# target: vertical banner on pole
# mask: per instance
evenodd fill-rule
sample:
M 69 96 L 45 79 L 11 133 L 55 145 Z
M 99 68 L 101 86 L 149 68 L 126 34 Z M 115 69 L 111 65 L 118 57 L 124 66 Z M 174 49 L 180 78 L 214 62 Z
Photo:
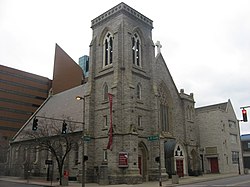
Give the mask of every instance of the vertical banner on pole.
M 112 138 L 113 134 L 113 130 L 112 121 L 112 105 L 113 95 L 109 93 L 108 94 L 109 101 L 110 113 L 110 124 L 109 135 L 109 139 L 107 147 L 107 149 L 112 150 L 112 147 L 111 149 L 113 138 L 112 140 L 113 136 Z

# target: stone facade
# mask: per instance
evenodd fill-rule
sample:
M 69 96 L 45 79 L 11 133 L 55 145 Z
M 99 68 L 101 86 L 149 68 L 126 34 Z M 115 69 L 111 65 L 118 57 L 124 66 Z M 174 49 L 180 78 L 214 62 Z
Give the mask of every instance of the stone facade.
M 196 121 L 199 125 L 200 133 L 200 146 L 202 153 L 203 169 L 205 173 L 229 173 L 238 172 L 243 174 L 243 168 L 242 153 L 240 141 L 239 127 L 239 123 L 234 112 L 230 99 L 228 102 L 209 106 L 198 108 L 196 110 Z
M 89 59 L 90 65 L 88 82 L 83 85 L 50 97 L 16 135 L 12 143 L 12 152 L 23 146 L 23 141 L 28 141 L 25 137 L 24 130 L 31 130 L 32 121 L 35 116 L 44 116 L 52 118 L 65 118 L 71 121 L 84 121 L 85 127 L 85 135 L 90 136 L 90 141 L 84 143 L 85 153 L 89 156 L 86 165 L 86 182 L 96 182 L 100 184 L 115 184 L 120 183 L 135 184 L 150 180 L 158 180 L 160 175 L 164 181 L 176 173 L 181 177 L 188 175 L 197 175 L 201 173 L 202 165 L 200 147 L 200 131 L 199 126 L 201 122 L 197 120 L 194 107 L 195 102 L 192 94 L 185 94 L 183 88 L 179 93 L 161 53 L 159 42 L 157 46 L 157 56 L 155 56 L 155 47 L 152 37 L 153 23 L 150 19 L 123 3 L 121 3 L 92 21 L 93 37 L 91 42 Z M 69 171 L 70 177 L 81 180 L 82 162 L 77 163 L 75 158 L 77 153 L 77 159 L 82 160 L 82 142 L 79 136 L 79 150 L 70 152 L 66 160 L 65 168 Z M 75 132 L 80 132 L 82 128 L 73 123 L 74 133 L 67 134 L 67 136 L 76 136 Z M 78 95 L 84 98 L 84 106 L 73 99 Z M 22 163 L 18 166 L 10 163 L 10 168 L 15 167 L 22 171 Z M 112 136 L 111 148 L 107 146 Z M 112 93 L 112 104 L 108 95 Z M 40 174 L 46 175 L 46 168 Z M 46 159 L 40 155 L 39 160 Z M 159 156 L 160 163 L 156 162 Z

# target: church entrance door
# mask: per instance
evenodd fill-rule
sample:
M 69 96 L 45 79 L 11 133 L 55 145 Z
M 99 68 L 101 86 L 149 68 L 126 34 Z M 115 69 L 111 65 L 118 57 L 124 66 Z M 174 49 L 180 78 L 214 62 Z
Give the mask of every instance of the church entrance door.
M 148 152 L 146 147 L 144 143 L 140 142 L 142 143 L 139 143 L 138 150 L 138 165 L 139 173 L 142 177 L 144 182 L 145 181 L 148 181 L 148 166 L 147 162 Z
M 180 177 L 184 177 L 183 161 L 184 160 L 177 159 L 176 162 L 177 175 Z

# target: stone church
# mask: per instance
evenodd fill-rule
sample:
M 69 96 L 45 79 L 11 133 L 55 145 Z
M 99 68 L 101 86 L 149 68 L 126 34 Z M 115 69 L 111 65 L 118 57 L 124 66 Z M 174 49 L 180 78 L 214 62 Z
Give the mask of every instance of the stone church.
M 82 142 L 81 134 L 83 127 L 80 122 L 84 122 L 84 134 L 90 138 L 84 144 L 84 150 L 89 159 L 85 163 L 86 181 L 107 184 L 128 183 L 133 184 L 156 180 L 160 177 L 164 180 L 177 173 L 181 177 L 188 175 L 200 175 L 204 170 L 201 153 L 199 126 L 196 122 L 194 94 L 186 94 L 182 88 L 179 92 L 168 69 L 160 50 L 161 46 L 159 42 L 155 43 L 152 38 L 153 21 L 124 3 L 121 3 L 91 21 L 91 27 L 93 31 L 90 47 L 89 60 L 90 64 L 88 80 L 84 84 L 57 94 L 52 94 L 25 124 L 12 140 L 9 166 L 17 172 L 23 173 L 24 169 L 21 165 L 32 160 L 30 168 L 31 174 L 39 176 L 46 176 L 49 167 L 43 162 L 51 156 L 46 153 L 28 153 L 25 147 L 31 139 L 25 135 L 25 131 L 32 131 L 32 122 L 35 117 L 41 122 L 49 119 L 65 119 L 68 124 L 75 127 L 67 136 L 78 136 L 77 148 L 70 152 L 66 159 L 64 167 L 69 171 L 69 176 L 73 179 L 78 180 L 82 173 Z M 76 95 L 84 99 L 80 102 L 75 99 Z

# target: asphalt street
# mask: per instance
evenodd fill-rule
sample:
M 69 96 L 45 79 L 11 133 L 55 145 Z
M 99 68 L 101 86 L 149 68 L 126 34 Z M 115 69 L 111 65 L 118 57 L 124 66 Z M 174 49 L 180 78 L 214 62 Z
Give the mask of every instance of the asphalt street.
M 178 187 L 211 187 L 250 187 L 250 176 L 248 175 L 240 175 L 242 176 L 238 176 L 227 178 L 221 179 L 209 181 L 197 183 L 186 185 L 178 185 Z

